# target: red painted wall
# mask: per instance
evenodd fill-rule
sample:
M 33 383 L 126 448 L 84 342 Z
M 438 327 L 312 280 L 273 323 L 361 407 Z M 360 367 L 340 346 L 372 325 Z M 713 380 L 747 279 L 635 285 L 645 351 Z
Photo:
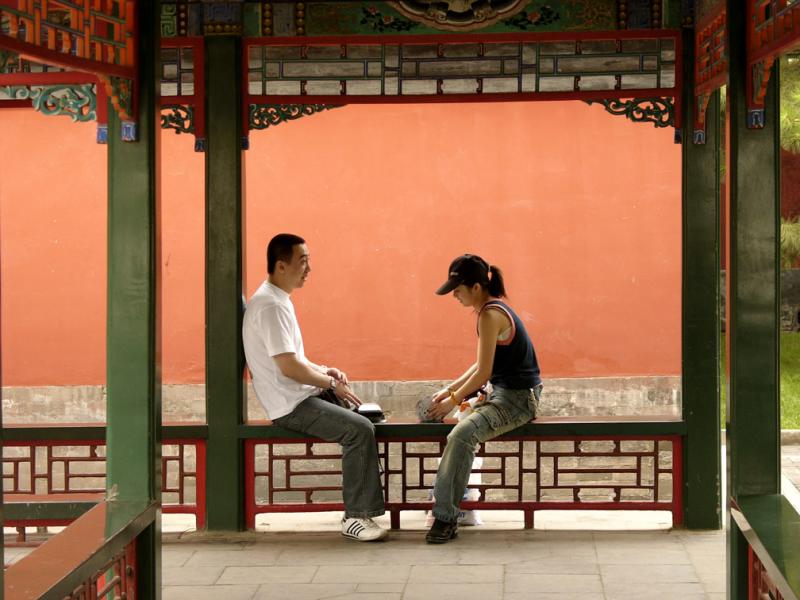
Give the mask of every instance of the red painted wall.
M 0 109 L 0 140 L 3 150 L 0 166 L 0 339 L 2 345 L 2 382 L 3 386 L 96 383 L 105 381 L 106 189 L 106 148 L 93 144 L 94 124 L 72 124 L 67 118 L 43 116 L 28 109 Z
M 601 107 L 575 103 L 347 106 L 266 130 L 251 132 L 251 148 L 246 154 L 246 290 L 249 295 L 264 278 L 264 247 L 274 233 L 291 230 L 307 238 L 312 255 L 312 277 L 294 297 L 310 358 L 341 367 L 356 379 L 428 379 L 459 375 L 474 356 L 474 316 L 451 299 L 433 295 L 455 254 L 477 252 L 505 270 L 510 300 L 525 321 L 536 344 L 545 376 L 603 376 L 680 373 L 680 151 L 672 142 L 672 133 L 607 115 Z M 93 143 L 93 127 L 16 110 L 0 112 L 0 139 L 20 140 L 0 164 L 0 246 L 2 265 L 3 385 L 100 383 L 104 380 L 105 152 Z M 164 382 L 203 381 L 203 155 L 192 153 L 192 139 L 166 132 L 163 138 Z

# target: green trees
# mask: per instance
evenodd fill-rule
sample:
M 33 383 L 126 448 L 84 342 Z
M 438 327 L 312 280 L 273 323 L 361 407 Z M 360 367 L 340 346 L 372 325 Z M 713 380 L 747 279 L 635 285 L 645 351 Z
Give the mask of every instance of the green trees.
M 780 69 L 781 85 L 781 116 L 780 120 L 781 132 L 781 145 L 785 150 L 800 155 L 800 55 L 787 55 L 781 59 Z
M 781 223 L 780 237 L 781 241 L 781 265 L 783 269 L 788 269 L 793 267 L 800 258 L 800 220 L 797 218 L 788 219 L 782 218 Z

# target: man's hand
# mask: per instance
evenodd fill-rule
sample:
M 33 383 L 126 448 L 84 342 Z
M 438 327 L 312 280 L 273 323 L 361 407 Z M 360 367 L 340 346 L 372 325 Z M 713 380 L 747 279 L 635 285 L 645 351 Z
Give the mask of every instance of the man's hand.
M 428 416 L 433 420 L 439 420 L 445 417 L 455 408 L 455 404 L 452 399 L 448 390 L 444 390 L 446 393 L 444 398 L 439 398 L 439 394 L 435 395 L 432 400 L 432 404 L 428 410 Z
M 348 402 L 349 402 L 357 407 L 361 405 L 361 401 L 352 390 L 348 384 L 338 379 L 337 379 L 335 388 L 333 390 L 335 395 L 339 398 Z M 330 375 L 335 378 L 335 375 Z
M 326 374 L 345 384 L 350 384 L 345 373 L 336 368 L 331 367 L 327 369 Z

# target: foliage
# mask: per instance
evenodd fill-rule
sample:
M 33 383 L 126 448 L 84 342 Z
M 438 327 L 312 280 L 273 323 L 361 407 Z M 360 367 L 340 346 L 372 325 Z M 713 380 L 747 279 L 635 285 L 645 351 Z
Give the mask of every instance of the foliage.
M 790 219 L 781 219 L 780 237 L 781 243 L 781 266 L 785 269 L 792 268 L 800 258 L 800 221 L 797 217 Z
M 781 332 L 780 365 L 781 429 L 800 429 L 800 334 L 791 332 Z M 723 334 L 720 338 L 721 349 L 720 356 L 720 381 L 721 425 L 725 429 L 726 397 L 725 354 L 725 339 Z
M 780 68 L 780 80 L 781 96 L 780 100 L 781 112 L 780 124 L 781 130 L 781 146 L 786 150 L 796 154 L 800 153 L 800 55 L 790 55 L 781 59 Z
M 780 111 L 781 145 L 785 150 L 800 155 L 800 55 L 790 55 L 781 59 L 780 68 Z M 723 85 L 720 96 L 720 109 L 721 123 L 725 123 L 726 97 L 726 89 Z
M 781 379 L 781 424 L 782 428 L 796 429 L 800 428 L 800 334 L 794 333 L 781 333 L 781 363 L 780 367 Z

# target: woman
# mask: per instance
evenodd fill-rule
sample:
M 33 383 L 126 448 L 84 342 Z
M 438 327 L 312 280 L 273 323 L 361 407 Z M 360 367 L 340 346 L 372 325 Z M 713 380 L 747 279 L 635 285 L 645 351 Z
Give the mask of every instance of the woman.
M 426 536 L 427 543 L 445 543 L 456 536 L 460 501 L 465 491 L 477 445 L 518 427 L 535 417 L 542 386 L 539 367 L 532 343 L 519 317 L 501 299 L 506 296 L 502 272 L 476 255 L 464 254 L 450 264 L 448 280 L 435 292 L 440 295 L 451 293 L 464 306 L 473 308 L 478 314 L 477 330 L 478 336 L 477 362 L 449 386 L 434 395 L 428 414 L 431 419 L 441 419 L 489 380 L 493 387 L 486 401 L 476 407 L 473 413 L 458 423 L 450 433 L 437 473 L 434 489 L 435 502 L 433 510 L 434 522 Z

